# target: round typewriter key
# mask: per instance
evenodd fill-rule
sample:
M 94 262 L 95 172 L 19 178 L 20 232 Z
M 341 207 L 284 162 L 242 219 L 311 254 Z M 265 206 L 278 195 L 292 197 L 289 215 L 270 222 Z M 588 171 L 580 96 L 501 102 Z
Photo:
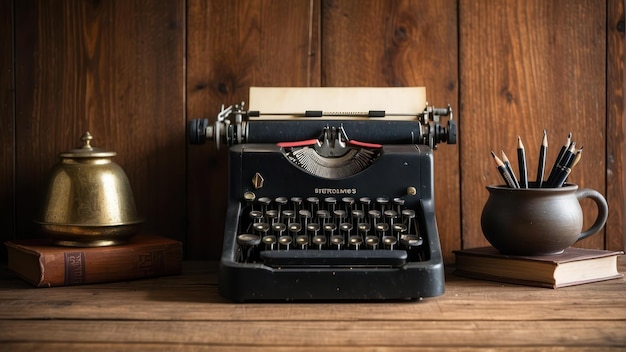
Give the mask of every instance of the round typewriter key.
M 276 242 L 276 237 L 273 235 L 267 235 L 262 238 L 262 242 L 266 245 L 266 249 L 268 246 L 271 250 L 275 249 L 273 247 Z
M 290 236 L 280 236 L 278 240 L 279 244 L 285 246 L 288 251 L 289 249 L 289 247 L 292 242 L 292 237 Z
M 371 227 L 369 223 L 358 223 L 357 227 L 360 232 L 366 235 L 370 231 Z
M 307 201 L 310 205 L 310 210 L 311 214 L 313 214 L 318 210 L 319 202 L 319 198 L 315 197 L 309 197 L 308 196 Z
M 393 231 L 400 234 L 406 232 L 407 230 L 407 226 L 404 224 L 398 223 L 393 225 Z
M 352 210 L 351 213 L 352 217 L 358 219 L 364 218 L 364 212 L 362 210 L 356 209 L 354 210 Z
M 254 201 L 256 198 L 256 197 L 255 193 L 248 191 L 249 192 L 245 192 L 243 196 L 244 200 L 249 203 Z
M 385 246 L 389 247 L 390 250 L 393 250 L 393 246 L 397 243 L 397 239 L 395 237 L 391 236 L 383 236 L 382 241 Z
M 297 237 L 296 235 L 295 241 L 297 245 L 301 246 L 302 249 L 306 249 L 304 248 L 308 245 L 309 239 L 308 241 L 308 236 L 304 235 L 298 235 Z
M 384 213 L 385 217 L 389 219 L 393 219 L 397 218 L 398 214 L 395 210 L 385 210 Z
M 355 247 L 355 250 L 358 250 L 360 245 L 363 243 L 363 239 L 359 236 L 351 236 L 349 239 L 349 243 L 350 245 Z
M 380 211 L 383 212 L 387 209 L 386 208 L 389 203 L 389 199 L 385 197 L 378 197 L 380 198 L 376 198 L 376 202 L 379 206 Z
M 255 223 L 253 226 L 254 230 L 264 233 L 265 233 L 270 230 L 270 226 L 268 223 L 260 222 L 259 223 Z
M 282 215 L 285 219 L 289 219 L 292 220 L 296 218 L 296 214 L 293 210 L 289 209 L 284 209 Z
M 302 198 L 300 197 L 291 197 L 290 200 L 292 204 L 294 212 L 298 213 L 299 209 L 300 210 L 302 202 Z
M 259 244 L 260 244 L 261 240 L 260 236 L 252 234 L 241 234 L 237 236 L 237 241 L 239 245 L 244 246 L 255 246 Z
M 317 245 L 319 248 L 321 250 L 323 246 L 326 242 L 326 238 L 327 237 L 318 235 L 319 236 L 314 236 L 312 240 L 313 244 Z
M 249 216 L 250 218 L 254 220 L 258 220 L 262 218 L 263 217 L 263 213 L 260 211 L 252 210 L 254 211 L 250 211 Z
M 370 210 L 368 213 L 368 217 L 373 220 L 374 227 L 376 225 L 377 221 L 377 220 L 381 218 L 381 212 L 377 210 Z
M 324 200 L 324 201 L 326 205 L 326 209 L 331 212 L 332 212 L 335 210 L 336 202 L 337 204 L 337 199 L 333 197 L 326 197 Z
M 330 239 L 331 244 L 337 246 L 337 249 L 341 249 L 341 245 L 345 244 L 344 243 L 344 239 L 343 236 L 337 235 L 332 235 Z
M 329 232 L 332 236 L 332 234 L 337 228 L 336 224 L 334 223 L 326 223 L 328 224 L 324 224 L 323 229 L 325 232 Z
M 420 237 L 416 235 L 402 235 L 400 238 L 400 244 L 401 244 L 409 248 L 418 246 L 422 245 L 423 241 L 424 240 Z
M 266 212 L 270 203 L 271 203 L 271 199 L 267 197 L 262 197 L 258 199 L 258 203 L 261 205 L 263 213 L 264 212 Z
M 288 225 L 288 229 L 291 233 L 295 234 L 299 233 L 302 229 L 302 225 L 299 223 L 289 223 Z
M 376 236 L 367 236 L 365 239 L 366 245 L 371 248 L 375 250 L 379 243 L 379 238 Z
M 389 230 L 389 225 L 386 223 L 379 223 L 377 224 L 376 225 L 376 231 L 377 231 L 384 234 L 385 232 Z
M 367 197 L 361 197 L 360 199 L 359 197 L 359 202 L 362 206 L 362 209 L 364 213 L 366 213 L 370 211 L 370 209 L 371 199 Z
M 320 229 L 320 225 L 317 223 L 311 223 L 307 225 L 307 231 L 312 233 L 317 234 L 317 233 Z
M 286 229 L 288 227 L 283 223 L 274 223 L 272 226 L 272 230 L 278 234 L 280 237 Z
M 349 232 L 353 229 L 353 225 L 350 223 L 341 223 L 340 226 L 340 230 L 347 232 Z

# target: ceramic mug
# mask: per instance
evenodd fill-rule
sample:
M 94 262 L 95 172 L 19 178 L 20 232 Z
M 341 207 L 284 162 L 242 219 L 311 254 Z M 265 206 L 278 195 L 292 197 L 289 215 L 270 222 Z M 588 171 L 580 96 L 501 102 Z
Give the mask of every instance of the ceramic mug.
M 566 248 L 580 240 L 598 232 L 605 225 L 608 215 L 608 206 L 604 197 L 598 192 L 592 189 L 580 189 L 574 184 L 567 184 L 558 188 L 510 188 L 506 186 L 491 185 L 486 187 L 489 193 L 489 197 L 483 209 L 481 217 L 481 225 L 484 236 L 494 248 L 505 254 L 520 255 L 548 255 L 561 253 Z M 597 206 L 598 212 L 596 219 L 589 229 L 582 231 L 583 221 L 583 212 L 579 201 L 585 198 L 592 199 Z

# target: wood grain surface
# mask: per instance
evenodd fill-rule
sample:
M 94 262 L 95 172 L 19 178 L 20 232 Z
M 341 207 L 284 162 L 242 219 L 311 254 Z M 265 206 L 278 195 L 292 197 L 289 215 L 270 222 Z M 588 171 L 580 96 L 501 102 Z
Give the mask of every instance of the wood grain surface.
M 45 193 L 47 173 L 57 161 L 57 154 L 81 146 L 80 136 L 87 130 L 94 136 L 93 146 L 117 152 L 113 160 L 124 169 L 131 183 L 140 215 L 146 219 L 143 229 L 157 231 L 182 240 L 185 235 L 185 152 L 186 148 L 183 86 L 184 60 L 184 7 L 182 2 L 172 1 L 147 2 L 133 1 L 65 1 L 58 3 L 43 1 L 20 1 L 15 3 L 16 129 L 15 161 L 17 233 L 19 237 L 26 238 L 37 233 L 31 221 L 36 218 Z
M 538 153 L 543 131 L 547 131 L 549 142 L 547 164 L 550 168 L 570 132 L 579 147 L 584 146 L 583 156 L 578 166 L 573 170 L 568 182 L 579 184 L 580 188 L 593 188 L 605 194 L 607 188 L 606 179 L 607 74 L 606 7 L 589 1 L 524 1 L 507 3 L 482 1 L 461 1 L 459 28 L 461 37 L 460 62 L 461 99 L 463 127 L 460 131 L 461 136 L 462 232 L 464 248 L 486 244 L 480 229 L 480 214 L 487 197 L 484 185 L 502 183 L 489 153 L 504 150 L 516 166 L 517 136 L 521 137 L 525 146 L 530 180 L 536 177 Z M 596 207 L 590 200 L 582 200 L 585 217 L 584 227 L 588 229 L 595 217 Z M 601 233 L 579 242 L 579 246 L 603 248 L 606 244 Z
M 626 347 L 626 280 L 620 279 L 553 290 L 461 278 L 452 274 L 453 268 L 449 268 L 446 277 L 446 292 L 441 296 L 412 302 L 292 303 L 233 303 L 220 297 L 217 292 L 216 262 L 184 262 L 183 275 L 117 283 L 43 289 L 34 288 L 19 280 L 0 273 L 0 340 L 1 345 L 19 351 L 44 347 L 54 350 L 116 349 L 129 350 L 154 349 L 158 350 L 205 349 L 309 351 L 314 347 L 318 350 L 420 350 L 477 349 L 582 350 L 618 350 Z M 626 270 L 622 262 L 620 272 Z

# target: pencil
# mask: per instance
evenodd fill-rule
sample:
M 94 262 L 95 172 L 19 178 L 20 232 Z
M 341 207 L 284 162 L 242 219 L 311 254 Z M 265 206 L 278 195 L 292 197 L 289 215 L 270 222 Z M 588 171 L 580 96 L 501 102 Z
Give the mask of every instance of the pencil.
M 571 131 L 568 135 L 566 143 L 562 146 L 552 168 L 547 180 L 546 181 L 545 185 L 550 188 L 550 183 L 552 182 L 558 171 L 558 166 L 560 162 L 563 155 L 569 147 L 571 143 L 572 134 Z
M 492 156 L 496 164 L 498 170 L 502 178 L 508 187 L 512 188 L 516 188 L 512 180 L 510 175 L 506 170 L 505 166 L 501 159 L 497 157 L 493 151 L 491 151 Z
M 547 152 L 548 144 L 547 137 L 547 133 L 545 129 L 544 132 L 542 142 L 540 149 L 538 165 L 536 180 L 536 187 L 541 189 L 542 185 L 545 171 L 545 160 Z
M 571 172 L 572 169 L 577 165 L 581 158 L 582 154 L 583 147 L 580 147 L 577 152 L 567 167 L 568 171 L 560 185 L 557 182 L 557 187 L 561 187 L 565 182 L 567 182 L 568 177 Z
M 517 150 L 518 156 L 518 166 L 519 170 L 520 178 L 519 182 L 520 188 L 528 188 L 527 168 L 526 163 L 525 150 L 522 142 L 520 137 L 518 135 L 518 146 Z
M 555 182 L 553 186 L 554 188 L 562 187 L 571 172 L 571 168 L 567 167 L 559 166 L 560 171 L 556 177 L 555 178 Z
M 502 149 L 501 153 L 502 157 L 502 160 L 505 166 L 506 170 L 510 175 L 513 181 L 515 188 L 519 188 L 520 186 L 518 181 L 513 171 L 511 166 L 510 161 Z
M 557 166 L 557 170 L 552 180 L 548 182 L 548 187 L 552 188 L 561 186 L 571 171 L 570 165 L 572 164 L 575 159 L 575 144 L 576 144 L 573 140 L 569 148 L 564 152 L 560 162 Z M 563 175 L 567 173 L 567 175 Z

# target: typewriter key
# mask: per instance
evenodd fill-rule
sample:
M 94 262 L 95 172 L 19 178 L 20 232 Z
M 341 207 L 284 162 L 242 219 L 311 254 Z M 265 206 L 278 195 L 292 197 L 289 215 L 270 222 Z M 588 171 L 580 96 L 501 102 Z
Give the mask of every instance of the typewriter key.
M 295 237 L 295 241 L 297 245 L 301 246 L 301 250 L 302 248 L 304 250 L 309 243 L 308 236 L 304 235 L 299 235 Z
M 290 245 L 292 242 L 292 237 L 290 236 L 282 235 L 284 236 L 280 236 L 278 240 L 279 244 L 285 246 L 288 251 L 290 246 Z
M 337 202 L 336 198 L 332 197 L 327 197 L 324 199 L 325 205 L 326 203 L 326 208 L 329 212 L 333 212 L 335 209 L 336 204 Z
M 264 235 L 269 231 L 270 227 L 269 223 L 259 222 L 254 224 L 253 225 L 254 230 L 255 230 L 262 233 Z
M 350 236 L 349 241 L 349 243 L 350 245 L 355 247 L 355 250 L 359 250 L 359 246 L 363 243 L 363 239 L 359 236 Z
M 262 242 L 266 245 L 266 250 L 269 246 L 270 251 L 274 249 L 274 245 L 276 242 L 276 237 L 273 235 L 267 235 L 262 238 Z
M 391 250 L 393 250 L 394 245 L 397 243 L 397 239 L 395 237 L 391 236 L 383 236 L 382 240 L 383 244 L 389 248 Z
M 393 231 L 398 235 L 395 237 L 400 237 L 400 235 L 406 232 L 407 232 L 407 226 L 404 224 L 398 223 L 393 225 Z
M 376 249 L 379 243 L 379 238 L 376 236 L 370 236 L 372 235 L 365 237 L 365 241 L 367 246 L 373 248 L 371 249 Z
M 248 247 L 249 246 L 255 246 L 259 244 L 261 240 L 259 235 L 249 234 L 245 233 L 247 234 L 241 234 L 237 236 L 237 241 L 239 245 Z
M 320 250 L 321 250 L 324 244 L 326 244 L 326 238 L 325 236 L 317 235 L 318 236 L 314 236 L 312 240 L 313 244 L 317 245 Z
M 411 247 L 414 247 L 422 245 L 423 241 L 423 239 L 416 235 L 409 234 L 405 235 L 400 236 L 400 244 L 401 244 L 405 246 L 409 249 L 411 249 Z
M 331 244 L 337 246 L 337 249 L 340 250 L 342 245 L 344 244 L 344 240 L 343 236 L 339 235 L 332 235 L 330 239 Z
M 360 203 L 362 207 L 362 211 L 365 213 L 368 213 L 371 209 L 370 210 L 371 199 L 367 197 L 363 197 L 359 198 L 359 203 Z
M 357 227 L 360 233 L 361 233 L 366 236 L 367 236 L 369 231 L 370 231 L 371 227 L 369 223 L 358 223 Z

